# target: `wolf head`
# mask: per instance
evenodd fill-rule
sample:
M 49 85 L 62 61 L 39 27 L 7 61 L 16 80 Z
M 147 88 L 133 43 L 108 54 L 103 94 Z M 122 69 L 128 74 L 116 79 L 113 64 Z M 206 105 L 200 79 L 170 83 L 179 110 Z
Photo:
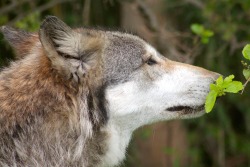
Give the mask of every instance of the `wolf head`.
M 204 113 L 205 98 L 209 90 L 209 86 L 219 75 L 201 68 L 172 61 L 163 56 L 145 41 L 138 37 L 127 33 L 82 28 L 78 29 L 72 29 L 56 17 L 49 17 L 45 19 L 40 28 L 39 33 L 30 33 L 8 27 L 1 28 L 6 40 L 13 46 L 20 60 L 13 63 L 0 73 L 0 137 L 1 148 L 0 153 L 0 164 L 12 164 L 6 166 L 33 166 L 38 164 L 42 166 L 66 166 L 70 164 L 74 166 L 116 166 L 125 156 L 125 152 L 133 130 L 143 125 L 165 120 L 196 117 Z
M 163 56 L 154 48 L 149 44 L 140 38 L 130 34 L 112 31 L 97 30 L 84 28 L 78 29 L 72 29 L 56 17 L 51 16 L 46 18 L 42 24 L 38 35 L 16 30 L 6 27 L 2 28 L 5 37 L 13 46 L 18 54 L 22 56 L 26 54 L 35 54 L 40 47 L 51 63 L 51 67 L 66 81 L 72 81 L 74 87 L 78 89 L 82 87 L 88 87 L 89 92 L 88 101 L 89 109 L 98 110 L 99 114 L 92 116 L 100 118 L 103 123 L 114 122 L 121 125 L 127 124 L 128 128 L 133 130 L 140 126 L 154 122 L 164 120 L 196 117 L 204 114 L 204 105 L 206 96 L 209 91 L 209 84 L 213 82 L 219 75 L 204 69 L 186 64 L 172 61 Z

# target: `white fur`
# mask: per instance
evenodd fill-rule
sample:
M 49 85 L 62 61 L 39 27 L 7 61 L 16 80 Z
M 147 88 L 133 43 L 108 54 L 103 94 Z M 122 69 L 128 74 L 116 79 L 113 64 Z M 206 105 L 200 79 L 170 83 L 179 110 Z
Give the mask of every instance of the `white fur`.
M 108 132 L 109 138 L 107 145 L 108 145 L 108 151 L 102 159 L 102 165 L 101 163 L 100 167 L 106 167 L 115 166 L 121 162 L 125 157 L 126 153 L 126 149 L 129 143 L 131 136 L 131 131 L 128 131 L 120 129 L 122 127 L 116 126 L 116 124 L 111 123 L 103 130 Z
M 205 112 L 201 111 L 187 114 L 182 114 L 178 112 L 171 112 L 166 110 L 167 108 L 177 106 L 188 106 L 192 107 L 204 105 L 205 98 L 209 90 L 209 85 L 212 81 L 212 77 L 206 77 L 197 69 L 193 69 L 180 63 L 176 63 L 173 69 L 169 72 L 164 73 L 162 76 L 158 76 L 149 86 L 145 83 L 145 85 L 139 81 L 133 80 L 113 87 L 109 87 L 106 92 L 106 97 L 109 105 L 108 108 L 110 112 L 110 121 L 107 129 L 110 133 L 110 140 L 108 141 L 109 149 L 103 160 L 105 165 L 103 166 L 111 166 L 120 162 L 124 158 L 127 146 L 134 130 L 141 126 L 163 120 L 169 120 L 179 118 L 188 118 L 200 116 Z M 148 45 L 147 49 L 151 56 L 158 61 L 163 61 L 154 48 Z
M 128 34 L 104 32 L 107 38 L 98 53 L 84 56 L 83 52 L 93 45 L 82 35 L 78 34 L 54 17 L 48 17 L 42 24 L 39 34 L 40 41 L 45 52 L 40 50 L 40 44 L 35 45 L 30 51 L 30 55 L 17 62 L 1 73 L 1 78 L 10 84 L 20 79 L 25 81 L 19 89 L 25 88 L 36 89 L 33 84 L 27 83 L 29 78 L 43 77 L 37 80 L 40 86 L 33 99 L 20 96 L 22 92 L 16 91 L 19 98 L 15 98 L 13 93 L 10 89 L 16 89 L 14 84 L 6 87 L 6 83 L 0 85 L 3 91 L 1 105 L 8 109 L 3 110 L 2 118 L 8 117 L 8 111 L 14 107 L 7 107 L 13 100 L 7 100 L 14 98 L 15 105 L 21 106 L 16 111 L 25 111 L 22 118 L 14 118 L 16 113 L 11 111 L 11 116 L 8 124 L 3 126 L 2 131 L 0 154 L 0 166 L 52 166 L 89 166 L 108 167 L 118 165 L 125 157 L 127 147 L 134 130 L 141 126 L 158 121 L 199 116 L 204 113 L 200 111 L 186 112 L 180 111 L 167 111 L 177 106 L 184 106 L 193 107 L 203 105 L 212 79 L 213 73 L 194 67 L 171 61 L 160 55 L 155 49 L 139 38 Z M 103 114 L 96 107 L 99 101 L 93 101 L 94 108 L 87 104 L 88 96 L 99 91 L 91 89 L 98 86 L 105 86 L 105 102 L 109 119 L 101 120 Z M 42 59 L 45 53 L 50 60 L 51 67 L 43 69 L 54 73 L 51 75 L 44 74 L 40 63 L 47 62 Z M 27 105 L 42 101 L 42 96 L 49 91 L 53 91 L 47 96 L 52 100 L 47 106 L 41 103 L 28 108 Z M 74 82 L 68 81 L 64 84 L 70 83 L 69 89 L 63 84 L 57 84 L 62 79 L 72 79 L 72 73 Z M 71 87 L 77 86 L 84 86 L 80 89 L 76 97 L 75 91 L 70 93 Z M 121 37 L 121 43 L 115 44 L 117 39 L 111 35 L 117 35 Z M 88 76 L 83 76 L 91 67 L 94 71 Z M 118 64 L 111 64 L 110 59 L 117 60 Z M 47 87 L 56 86 L 55 92 Z M 60 79 L 51 80 L 50 76 L 55 76 Z M 66 105 L 57 107 L 55 102 Z M 96 76 L 89 82 L 84 80 Z M 60 117 L 54 122 L 58 112 Z M 42 107 L 38 111 L 34 113 L 37 107 Z M 50 113 L 53 117 L 47 120 Z M 157 62 L 151 61 L 147 58 L 151 58 Z M 29 72 L 23 70 L 35 69 Z M 7 75 L 18 73 L 21 75 Z M 98 98 L 102 96 L 96 96 L 91 99 Z M 124 76 L 118 81 L 120 75 Z M 97 59 L 97 55 L 102 56 Z M 96 63 L 101 66 L 96 67 Z M 97 131 L 100 127 L 101 132 Z
M 81 36 L 76 33 L 72 31 L 72 32 L 67 34 L 62 32 L 63 34 L 63 35 L 62 39 L 55 40 L 53 41 L 61 47 L 56 48 L 58 49 L 57 50 L 63 53 L 70 55 L 74 57 L 79 57 L 79 51 L 81 47 L 80 44 L 81 44 L 81 40 L 82 40 Z

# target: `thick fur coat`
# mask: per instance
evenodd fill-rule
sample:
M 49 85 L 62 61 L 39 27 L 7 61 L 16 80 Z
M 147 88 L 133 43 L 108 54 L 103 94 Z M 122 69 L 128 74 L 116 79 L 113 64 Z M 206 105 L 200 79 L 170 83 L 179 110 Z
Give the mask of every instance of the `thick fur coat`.
M 0 74 L 0 166 L 7 167 L 52 167 L 106 167 L 119 165 L 125 157 L 126 149 L 133 131 L 140 126 L 158 121 L 173 119 L 196 117 L 203 114 L 205 98 L 209 90 L 209 84 L 217 78 L 218 74 L 196 67 L 172 61 L 162 56 L 151 46 L 137 36 L 124 33 L 83 28 L 79 29 L 72 29 L 56 17 L 50 16 L 44 20 L 38 33 L 30 33 L 8 27 L 0 28 L 6 40 L 11 44 L 20 59 L 14 62 L 8 67 L 2 70 Z

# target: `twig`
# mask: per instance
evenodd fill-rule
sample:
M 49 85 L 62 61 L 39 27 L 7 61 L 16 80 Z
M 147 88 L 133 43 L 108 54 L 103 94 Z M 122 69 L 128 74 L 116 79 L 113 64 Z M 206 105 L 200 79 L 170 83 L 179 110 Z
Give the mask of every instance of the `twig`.
M 138 8 L 140 12 L 143 16 L 146 21 L 147 19 L 147 22 L 146 23 L 149 29 L 155 32 L 155 31 L 159 30 L 159 24 L 158 24 L 156 16 L 154 14 L 151 9 L 147 6 L 143 0 L 137 0 Z
M 16 7 L 21 5 L 26 2 L 33 1 L 31 0 L 25 0 L 21 1 L 18 1 L 20 2 L 14 1 L 9 5 L 1 8 L 0 9 L 0 15 L 2 15 L 10 11 L 15 9 Z
M 233 36 L 230 42 L 230 55 L 234 55 L 233 54 L 235 51 L 236 50 L 240 48 L 243 48 L 246 44 L 250 43 L 246 41 L 238 42 L 238 41 L 236 37 L 237 36 Z
M 83 22 L 85 25 L 89 25 L 90 15 L 91 0 L 85 0 L 83 12 L 82 11 Z
M 187 2 L 194 5 L 195 6 L 201 9 L 204 9 L 204 5 L 201 1 L 197 0 L 186 0 L 186 2 Z
M 242 95 L 246 86 L 250 80 L 250 79 L 249 77 L 245 83 L 244 82 L 243 88 L 241 92 Z
M 189 57 L 190 61 L 194 61 L 195 57 L 199 54 L 197 54 L 198 50 L 200 47 L 200 37 L 195 37 L 194 40 L 194 45 L 190 52 L 186 54 L 188 55 L 185 56 Z
M 30 14 L 34 13 L 35 12 L 40 13 L 56 5 L 57 4 L 64 3 L 69 1 L 71 0 L 56 0 L 52 1 L 35 9 L 28 12 L 24 14 L 20 14 L 19 16 L 12 20 L 7 24 L 12 25 L 16 22 L 29 15 Z

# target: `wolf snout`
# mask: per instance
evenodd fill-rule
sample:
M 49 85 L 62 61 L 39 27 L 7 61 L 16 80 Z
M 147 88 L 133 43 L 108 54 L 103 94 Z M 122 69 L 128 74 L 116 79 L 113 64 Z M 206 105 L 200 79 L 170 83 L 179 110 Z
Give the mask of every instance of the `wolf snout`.
M 221 74 L 214 72 L 212 72 L 212 76 L 211 76 L 214 81 L 215 81 L 221 76 L 223 76 Z
M 203 68 L 201 75 L 204 77 L 209 78 L 210 82 L 212 83 L 216 81 L 216 80 L 222 75 L 216 72 L 211 71 L 204 69 Z

